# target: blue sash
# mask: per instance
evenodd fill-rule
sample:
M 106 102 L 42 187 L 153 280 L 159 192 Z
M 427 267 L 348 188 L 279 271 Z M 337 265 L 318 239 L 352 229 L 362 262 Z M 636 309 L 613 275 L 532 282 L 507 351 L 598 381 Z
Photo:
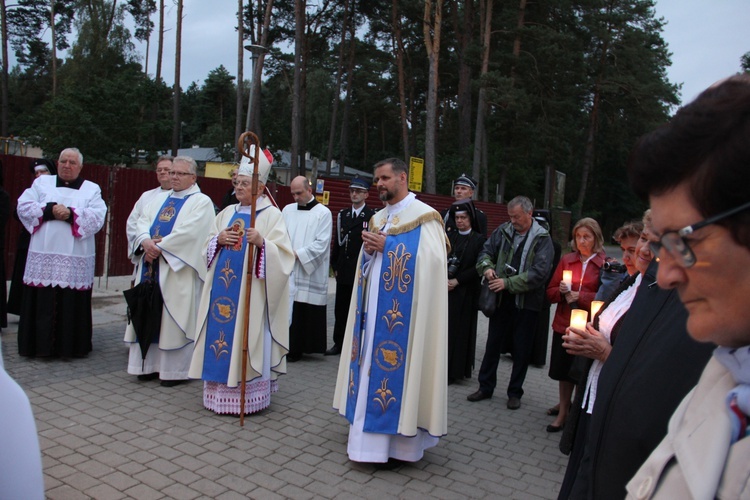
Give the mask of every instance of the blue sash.
M 181 198 L 176 198 L 168 197 L 163 204 L 149 231 L 152 239 L 156 237 L 164 237 L 170 234 L 173 229 L 177 217 L 185 202 L 191 195 Z M 142 263 L 141 282 L 148 281 L 159 283 L 159 261 L 158 259 L 149 264 L 145 262 Z M 157 332 L 151 339 L 151 344 L 158 344 L 160 339 L 160 332 Z
M 214 260 L 216 268 L 212 282 L 206 332 L 202 380 L 211 381 L 227 384 L 236 324 L 241 285 L 243 277 L 242 271 L 248 246 L 245 235 L 246 229 L 250 227 L 250 214 L 236 213 L 228 225 L 241 236 L 234 246 L 223 246 L 218 249 Z
M 421 226 L 413 230 L 399 235 L 390 235 L 386 238 L 380 275 L 371 277 L 378 280 L 377 310 L 370 313 L 378 315 L 375 322 L 372 358 L 368 388 L 364 432 L 397 435 L 402 403 L 405 374 L 405 362 L 408 356 L 409 335 L 411 319 L 416 258 L 420 239 Z M 367 286 L 362 278 L 363 272 L 362 266 L 358 272 L 357 305 L 351 356 L 349 390 L 346 413 L 347 419 L 353 423 L 357 398 L 360 387 L 360 373 L 367 311 L 363 311 L 363 288 Z
M 151 238 L 164 237 L 170 234 L 173 229 L 176 219 L 186 200 L 193 195 L 189 195 L 182 198 L 177 198 L 167 197 L 152 224 L 149 231 Z M 141 281 L 152 280 L 157 283 L 159 282 L 158 275 L 158 259 L 150 265 L 145 264 L 142 266 Z

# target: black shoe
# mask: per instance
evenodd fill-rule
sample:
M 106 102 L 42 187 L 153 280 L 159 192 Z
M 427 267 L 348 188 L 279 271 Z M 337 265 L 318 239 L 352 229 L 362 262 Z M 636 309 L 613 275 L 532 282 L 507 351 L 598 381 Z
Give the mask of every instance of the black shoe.
M 467 396 L 467 400 L 471 402 L 477 402 L 482 400 L 491 398 L 493 394 L 489 394 L 481 391 L 482 390 L 477 390 L 477 391 Z
M 337 345 L 339 344 L 334 344 L 331 348 L 325 351 L 325 356 L 338 355 L 340 355 L 342 351 L 341 346 Z
M 549 433 L 553 433 L 560 432 L 563 428 L 563 426 L 556 426 L 552 424 L 550 424 L 546 427 L 546 431 Z
M 289 353 L 288 355 L 287 353 L 287 362 L 296 362 L 302 359 L 302 354 L 293 354 Z
M 185 380 L 161 380 L 160 385 L 163 387 L 173 387 L 181 384 L 187 381 Z
M 137 379 L 141 381 L 146 381 L 153 380 L 159 377 L 159 372 L 155 372 L 153 373 L 137 375 Z
M 381 463 L 374 463 L 375 469 L 378 470 L 393 470 L 405 464 L 408 463 L 402 460 L 393 458 L 389 458 L 387 462 Z
M 507 404 L 507 408 L 512 410 L 516 410 L 520 408 L 521 407 L 521 403 L 520 398 L 516 397 L 509 397 Z

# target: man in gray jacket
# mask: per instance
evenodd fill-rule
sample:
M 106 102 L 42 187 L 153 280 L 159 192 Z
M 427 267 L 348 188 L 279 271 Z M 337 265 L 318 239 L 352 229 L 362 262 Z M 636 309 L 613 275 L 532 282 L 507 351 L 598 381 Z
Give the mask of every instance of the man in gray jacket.
M 512 347 L 513 366 L 507 392 L 508 397 L 507 408 L 514 410 L 520 408 L 520 400 L 524 392 L 522 387 L 531 358 L 535 330 L 554 256 L 553 244 L 549 232 L 533 218 L 533 204 L 527 197 L 519 196 L 507 203 L 510 221 L 498 227 L 486 242 L 478 258 L 476 269 L 489 283 L 490 289 L 498 293 L 499 304 L 489 323 L 487 343 L 478 378 L 480 385 L 479 389 L 466 398 L 472 402 L 491 398 L 497 382 L 497 370 L 504 338 L 512 336 Z

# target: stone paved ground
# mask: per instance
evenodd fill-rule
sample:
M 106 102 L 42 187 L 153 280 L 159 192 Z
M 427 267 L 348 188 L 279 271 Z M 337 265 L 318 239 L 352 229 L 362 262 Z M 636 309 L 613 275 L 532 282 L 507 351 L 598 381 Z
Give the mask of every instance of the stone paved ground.
M 173 388 L 162 388 L 157 381 L 140 382 L 125 372 L 128 350 L 121 341 L 125 323 L 125 307 L 119 291 L 129 282 L 126 278 L 110 278 L 109 283 L 99 282 L 94 295 L 94 350 L 88 358 L 69 361 L 25 359 L 17 357 L 16 317 L 11 315 L 9 328 L 2 332 L 2 347 L 6 369 L 26 391 L 33 405 L 42 449 L 46 492 L 49 499 L 96 499 L 293 498 L 461 498 L 555 498 L 568 459 L 557 450 L 559 434 L 546 434 L 545 427 L 550 421 L 544 410 L 557 401 L 557 385 L 546 376 L 546 368 L 530 368 L 521 410 L 506 410 L 504 392 L 511 364 L 506 358 L 500 364 L 498 390 L 491 400 L 469 404 L 465 397 L 478 387 L 475 380 L 449 386 L 449 434 L 419 462 L 393 471 L 375 471 L 372 466 L 350 462 L 346 456 L 347 422 L 330 408 L 339 358 L 310 355 L 290 366 L 269 409 L 246 418 L 243 429 L 236 417 L 218 416 L 202 407 L 202 384 L 196 381 Z M 483 354 L 487 321 L 481 314 L 475 374 Z M 332 326 L 333 302 L 329 301 L 329 322 Z

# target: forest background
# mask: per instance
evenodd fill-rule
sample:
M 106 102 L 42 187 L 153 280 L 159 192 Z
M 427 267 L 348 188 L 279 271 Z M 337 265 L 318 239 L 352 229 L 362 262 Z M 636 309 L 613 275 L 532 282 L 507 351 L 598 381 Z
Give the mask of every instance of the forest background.
M 494 201 L 524 194 L 541 203 L 555 170 L 566 174 L 565 208 L 576 218 L 591 215 L 610 230 L 641 213 L 644 205 L 629 192 L 624 166 L 635 139 L 667 119 L 679 103 L 679 88 L 666 77 L 671 58 L 662 36 L 663 20 L 656 17 L 653 0 L 547 0 L 502 2 L 491 0 L 236 0 L 237 67 L 215 67 L 201 83 L 180 84 L 180 41 L 184 16 L 182 0 L 16 0 L 15 4 L 0 0 L 2 27 L 2 106 L 0 135 L 21 137 L 52 155 L 71 144 L 81 149 L 87 162 L 132 165 L 161 153 L 195 145 L 215 148 L 224 161 L 236 160 L 235 139 L 248 127 L 272 150 L 290 150 L 292 175 L 302 170 L 306 151 L 330 165 L 332 161 L 366 171 L 383 157 L 425 158 L 424 192 L 449 194 L 453 178 L 465 171 L 480 180 L 479 199 Z M 269 52 L 258 57 L 251 76 L 245 44 L 265 46 Z M 174 85 L 167 85 L 160 70 L 164 57 L 175 57 Z M 136 51 L 134 40 L 158 46 L 156 62 Z M 165 36 L 176 37 L 176 54 L 163 54 Z M 176 29 L 166 31 L 164 16 L 170 13 L 177 16 Z M 750 71 L 750 52 L 738 62 L 738 71 Z M 9 50 L 18 64 L 9 68 Z

